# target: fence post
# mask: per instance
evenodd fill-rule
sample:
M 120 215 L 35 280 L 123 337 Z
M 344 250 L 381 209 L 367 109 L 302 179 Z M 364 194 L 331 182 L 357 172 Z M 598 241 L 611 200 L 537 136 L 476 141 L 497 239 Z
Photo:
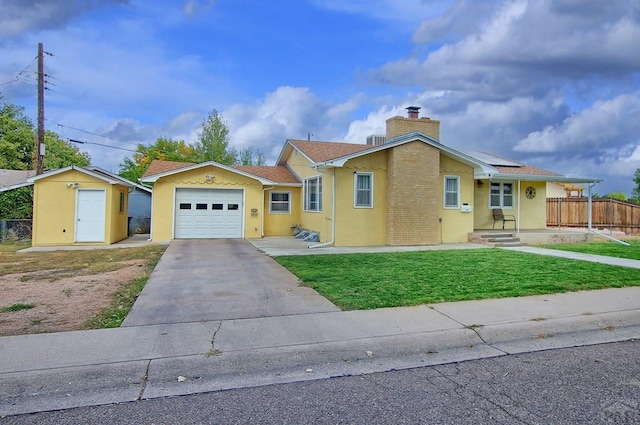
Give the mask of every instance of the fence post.
M 558 198 L 557 218 L 558 222 L 558 229 L 562 228 L 561 227 L 561 209 L 562 199 L 560 198 Z
M 1 221 L 0 219 L 0 243 L 4 243 L 5 239 L 6 229 L 6 220 L 2 219 Z

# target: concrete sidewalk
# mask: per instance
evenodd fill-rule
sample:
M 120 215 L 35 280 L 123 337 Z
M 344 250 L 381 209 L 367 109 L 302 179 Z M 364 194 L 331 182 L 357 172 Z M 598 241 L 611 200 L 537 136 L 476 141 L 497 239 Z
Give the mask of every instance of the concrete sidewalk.
M 385 371 L 549 349 L 601 343 L 640 338 L 640 287 L 495 300 L 473 301 L 363 311 L 328 312 L 257 318 L 125 327 L 112 329 L 7 337 L 0 338 L 0 416 L 235 388 Z

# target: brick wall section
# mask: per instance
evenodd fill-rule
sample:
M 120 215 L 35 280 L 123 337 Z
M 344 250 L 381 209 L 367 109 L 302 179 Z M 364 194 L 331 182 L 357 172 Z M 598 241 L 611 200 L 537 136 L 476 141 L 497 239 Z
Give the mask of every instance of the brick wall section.
M 439 150 L 424 143 L 417 141 L 401 145 L 389 150 L 388 155 L 387 188 L 387 245 L 427 245 L 440 243 L 439 222 L 440 179 L 439 172 L 440 154 Z
M 418 131 L 439 141 L 440 137 L 440 121 L 430 119 L 425 117 L 421 118 L 407 118 L 398 116 L 387 119 L 386 122 L 386 135 L 387 141 L 394 137 L 413 132 Z

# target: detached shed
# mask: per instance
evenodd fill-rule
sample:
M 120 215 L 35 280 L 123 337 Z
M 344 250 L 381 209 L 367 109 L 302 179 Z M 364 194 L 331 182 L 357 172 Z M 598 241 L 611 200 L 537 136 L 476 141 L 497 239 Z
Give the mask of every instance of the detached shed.
M 32 177 L 27 180 L 34 184 L 33 225 L 32 246 L 85 244 L 108 245 L 128 237 L 128 194 L 134 187 L 130 182 L 113 176 L 96 168 L 90 169 L 77 166 L 70 166 Z

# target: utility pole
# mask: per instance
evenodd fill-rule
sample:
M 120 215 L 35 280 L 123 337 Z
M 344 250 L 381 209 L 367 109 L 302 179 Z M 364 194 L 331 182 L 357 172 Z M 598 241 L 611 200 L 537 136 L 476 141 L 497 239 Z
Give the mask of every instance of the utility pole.
M 44 140 L 44 136 L 45 132 L 44 127 L 44 85 L 45 81 L 44 79 L 45 75 L 44 70 L 44 57 L 43 44 L 38 42 L 38 115 L 37 138 L 37 144 L 35 152 L 36 158 L 36 174 L 38 175 L 43 173 L 43 165 L 45 149 Z

